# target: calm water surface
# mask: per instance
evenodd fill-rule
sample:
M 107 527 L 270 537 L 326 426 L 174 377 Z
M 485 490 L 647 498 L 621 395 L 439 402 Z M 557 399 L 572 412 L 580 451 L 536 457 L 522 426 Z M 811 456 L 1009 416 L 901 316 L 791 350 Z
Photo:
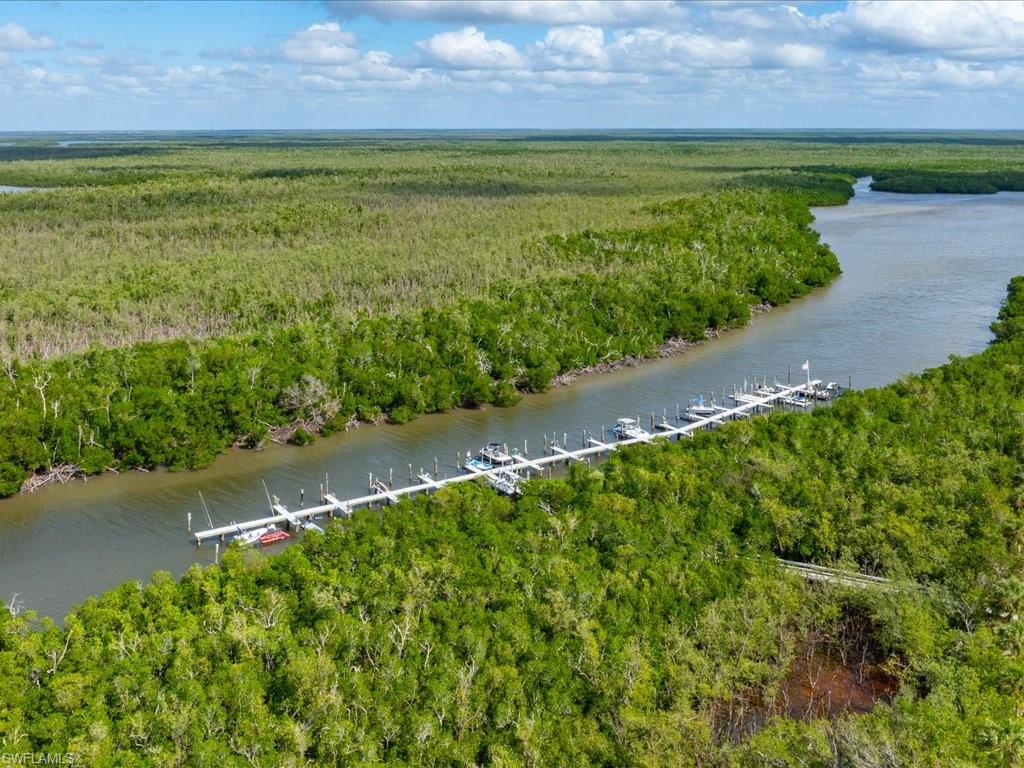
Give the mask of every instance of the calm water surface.
M 909 196 L 870 192 L 862 180 L 849 206 L 816 210 L 816 227 L 840 258 L 844 273 L 832 286 L 759 318 L 754 325 L 680 356 L 580 381 L 570 387 L 527 398 L 516 408 L 469 411 L 422 417 L 409 425 L 357 429 L 300 449 L 274 447 L 261 453 L 235 452 L 223 456 L 209 469 L 192 473 L 133 473 L 106 476 L 0 502 L 0 598 L 18 591 L 28 608 L 59 618 L 75 603 L 128 579 L 146 579 L 155 568 L 181 572 L 194 562 L 213 561 L 213 548 L 196 549 L 185 529 L 187 511 L 206 527 L 197 492 L 203 491 L 217 525 L 261 514 L 267 507 L 261 479 L 288 505 L 298 506 L 299 488 L 306 488 L 306 503 L 314 503 L 320 481 L 329 473 L 332 490 L 341 496 L 363 493 L 369 471 L 386 477 L 390 466 L 404 479 L 408 464 L 430 468 L 435 455 L 452 472 L 455 452 L 475 449 L 491 438 L 539 450 L 543 434 L 569 432 L 571 442 L 583 427 L 596 431 L 623 415 L 658 413 L 698 393 L 718 392 L 755 375 L 786 375 L 809 357 L 814 376 L 865 387 L 890 383 L 901 375 L 944 363 L 950 354 L 967 355 L 983 349 L 990 337 L 988 326 L 1001 303 L 1009 277 L 1024 273 L 1023 192 L 990 196 Z

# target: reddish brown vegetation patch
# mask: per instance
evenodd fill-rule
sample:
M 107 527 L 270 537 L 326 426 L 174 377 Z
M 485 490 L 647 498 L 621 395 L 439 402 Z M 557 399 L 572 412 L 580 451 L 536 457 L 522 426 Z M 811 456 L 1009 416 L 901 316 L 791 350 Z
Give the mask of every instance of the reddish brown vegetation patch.
M 762 729 L 772 717 L 780 716 L 807 721 L 824 718 L 831 719 L 848 713 L 857 714 L 867 713 L 879 702 L 890 703 L 899 690 L 899 681 L 881 663 L 867 627 L 862 627 L 859 642 L 837 643 L 835 637 L 817 636 L 814 641 L 805 639 L 803 646 L 780 684 L 778 692 L 772 699 L 767 698 L 765 690 L 752 688 L 730 698 L 713 702 L 710 709 L 715 740 L 739 742 Z M 849 634 L 842 639 L 851 640 Z
M 808 720 L 820 718 L 832 718 L 847 712 L 866 713 L 879 701 L 890 703 L 899 689 L 898 681 L 877 663 L 863 658 L 855 662 L 846 662 L 821 655 L 813 651 L 798 658 L 784 680 L 778 697 L 773 708 L 777 712 L 793 718 Z

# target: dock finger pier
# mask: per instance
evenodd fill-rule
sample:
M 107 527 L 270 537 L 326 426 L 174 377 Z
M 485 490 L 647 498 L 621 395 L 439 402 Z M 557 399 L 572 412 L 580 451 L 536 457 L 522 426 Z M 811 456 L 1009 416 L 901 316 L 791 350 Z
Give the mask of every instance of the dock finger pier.
M 215 527 L 207 512 L 211 528 L 192 532 L 196 544 L 238 538 L 249 544 L 269 544 L 289 537 L 284 529 L 318 528 L 314 521 L 325 517 L 350 516 L 356 509 L 397 503 L 404 497 L 433 492 L 452 484 L 479 481 L 489 482 L 499 493 L 516 496 L 522 481 L 552 471 L 556 465 L 597 460 L 624 446 L 688 437 L 730 421 L 770 412 L 775 408 L 807 408 L 842 394 L 839 385 L 810 379 L 808 362 L 801 367 L 808 373 L 806 382 L 796 385 L 769 384 L 765 381 L 737 388 L 723 399 L 732 403 L 729 407 L 701 397 L 692 400 L 682 409 L 676 404 L 674 420 L 666 411 L 659 419 L 652 412 L 649 431 L 642 426 L 639 418 L 620 418 L 610 430 L 603 429 L 599 438 L 583 430 L 580 448 L 569 448 L 567 433 L 560 440 L 545 437 L 542 456 L 529 457 L 525 443 L 522 452 L 498 443 L 489 443 L 477 455 L 467 454 L 454 475 L 439 478 L 436 458 L 433 474 L 422 470 L 414 477 L 410 466 L 410 484 L 399 487 L 370 475 L 367 494 L 351 498 L 340 498 L 321 485 L 320 504 L 292 511 L 268 493 L 269 515 Z

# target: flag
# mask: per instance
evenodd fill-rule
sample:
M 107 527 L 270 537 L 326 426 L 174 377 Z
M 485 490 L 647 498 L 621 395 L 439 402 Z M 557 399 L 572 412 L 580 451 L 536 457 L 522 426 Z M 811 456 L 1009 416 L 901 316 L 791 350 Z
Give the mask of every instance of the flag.
M 808 371 L 809 369 L 809 361 L 805 361 L 801 366 L 801 370 Z

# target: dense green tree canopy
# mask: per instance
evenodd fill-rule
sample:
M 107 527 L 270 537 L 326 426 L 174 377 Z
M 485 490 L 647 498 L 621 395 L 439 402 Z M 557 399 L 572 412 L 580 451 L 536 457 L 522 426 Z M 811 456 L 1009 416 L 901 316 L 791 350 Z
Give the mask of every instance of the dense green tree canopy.
M 687 442 L 626 449 L 598 468 L 577 467 L 565 478 L 531 482 L 524 497 L 513 503 L 480 486 L 461 486 L 334 524 L 272 558 L 232 548 L 220 566 L 194 567 L 179 581 L 158 572 L 148 584 L 129 583 L 81 606 L 61 627 L 0 611 L 0 739 L 8 751 L 73 751 L 91 765 L 430 765 L 1009 766 L 1024 761 L 1024 551 L 1024 333 L 1024 279 L 1016 279 L 995 327 L 997 338 L 987 351 L 883 388 L 849 395 L 829 409 L 736 422 Z M 879 590 L 808 584 L 777 569 L 776 554 L 888 575 L 897 589 Z

